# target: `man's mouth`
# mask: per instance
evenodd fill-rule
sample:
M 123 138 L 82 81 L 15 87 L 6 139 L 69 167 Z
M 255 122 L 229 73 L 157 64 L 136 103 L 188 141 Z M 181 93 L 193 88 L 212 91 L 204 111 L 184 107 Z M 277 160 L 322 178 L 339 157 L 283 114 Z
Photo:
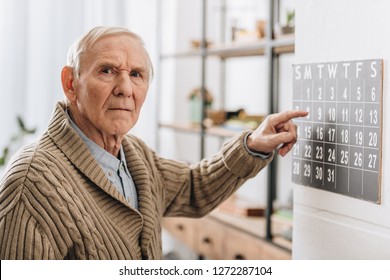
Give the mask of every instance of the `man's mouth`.
M 130 112 L 131 110 L 132 109 L 118 107 L 116 108 L 111 108 L 108 110 L 119 111 L 126 111 Z

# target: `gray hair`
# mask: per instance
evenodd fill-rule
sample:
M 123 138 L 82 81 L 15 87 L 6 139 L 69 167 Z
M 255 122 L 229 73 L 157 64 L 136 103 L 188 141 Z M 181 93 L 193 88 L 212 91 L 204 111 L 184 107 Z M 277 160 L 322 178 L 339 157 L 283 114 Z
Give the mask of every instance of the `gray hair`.
M 145 44 L 141 37 L 137 34 L 124 27 L 113 27 L 99 26 L 94 28 L 89 31 L 78 40 L 73 43 L 69 50 L 67 60 L 67 66 L 72 66 L 75 77 L 78 78 L 80 73 L 80 68 L 83 55 L 89 51 L 93 47 L 96 42 L 104 37 L 111 35 L 118 35 L 123 34 L 128 35 L 133 38 L 137 40 L 143 47 L 145 51 L 147 57 L 147 61 L 149 73 L 149 81 L 151 81 L 154 75 L 154 71 L 152 63 L 149 54 L 145 48 Z

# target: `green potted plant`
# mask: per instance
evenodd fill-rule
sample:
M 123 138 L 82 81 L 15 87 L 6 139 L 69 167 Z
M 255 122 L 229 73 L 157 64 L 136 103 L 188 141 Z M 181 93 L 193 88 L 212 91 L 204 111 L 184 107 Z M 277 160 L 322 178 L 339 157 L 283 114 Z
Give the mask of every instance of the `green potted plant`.
M 23 120 L 20 116 L 17 116 L 18 130 L 17 134 L 13 135 L 10 139 L 9 144 L 3 148 L 2 153 L 0 156 L 0 168 L 6 165 L 7 161 L 8 160 L 11 153 L 11 151 L 15 150 L 17 145 L 19 144 L 20 146 L 21 141 L 28 135 L 34 134 L 36 130 L 35 128 L 31 129 L 28 129 L 25 125 L 24 121 Z
M 199 124 L 202 120 L 201 121 L 202 111 L 202 102 L 201 89 L 199 88 L 195 88 L 195 89 L 191 91 L 188 97 L 190 101 L 190 115 L 191 123 L 195 124 Z M 206 100 L 205 105 L 207 110 L 211 109 L 212 104 L 213 100 L 213 97 L 210 92 L 206 89 L 205 90 L 205 94 Z
M 294 33 L 295 29 L 295 10 L 287 10 L 286 13 L 286 23 L 281 29 L 282 34 L 290 34 Z

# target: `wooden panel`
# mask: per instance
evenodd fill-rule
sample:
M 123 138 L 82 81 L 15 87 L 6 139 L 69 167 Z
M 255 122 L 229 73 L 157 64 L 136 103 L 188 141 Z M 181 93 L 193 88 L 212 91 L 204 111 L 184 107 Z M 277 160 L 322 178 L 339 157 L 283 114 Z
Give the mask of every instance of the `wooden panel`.
M 253 236 L 234 229 L 230 229 L 227 233 L 225 258 L 228 259 L 245 259 L 249 260 L 262 259 L 290 259 L 291 257 L 289 252 L 263 240 Z
M 212 218 L 210 216 L 200 219 L 176 218 L 163 218 L 163 227 L 176 238 L 203 257 L 209 259 L 264 259 L 268 260 L 273 259 L 291 259 L 291 252 L 266 241 L 260 237 L 251 233 L 237 228 L 237 223 L 233 225 L 217 219 L 214 214 Z M 258 228 L 257 232 L 262 229 Z
M 197 239 L 197 246 L 199 254 L 204 257 L 210 259 L 224 259 L 224 246 L 226 230 L 223 226 L 222 228 L 221 225 L 213 220 L 208 218 L 202 218 L 199 223 L 199 229 Z
M 263 259 L 262 255 L 264 250 L 262 244 L 259 239 L 251 236 L 247 234 L 242 234 L 242 233 L 232 229 L 230 229 L 227 235 L 226 254 L 226 259 L 248 259 L 246 260 L 255 259 Z
M 184 218 L 164 218 L 162 225 L 166 230 L 176 238 L 193 250 L 197 251 L 196 242 L 195 244 L 196 239 L 197 229 L 198 220 L 194 219 Z

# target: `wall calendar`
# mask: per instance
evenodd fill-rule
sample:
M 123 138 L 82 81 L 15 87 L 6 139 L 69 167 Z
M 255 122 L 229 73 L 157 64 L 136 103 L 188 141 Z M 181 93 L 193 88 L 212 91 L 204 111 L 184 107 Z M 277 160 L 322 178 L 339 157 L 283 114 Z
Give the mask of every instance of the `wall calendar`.
M 382 100 L 383 61 L 378 59 L 302 64 L 293 64 L 293 108 L 305 110 L 310 113 L 307 117 L 295 120 L 298 128 L 298 140 L 292 151 L 292 182 L 299 184 L 344 195 L 371 202 L 380 203 L 381 195 L 381 168 Z

